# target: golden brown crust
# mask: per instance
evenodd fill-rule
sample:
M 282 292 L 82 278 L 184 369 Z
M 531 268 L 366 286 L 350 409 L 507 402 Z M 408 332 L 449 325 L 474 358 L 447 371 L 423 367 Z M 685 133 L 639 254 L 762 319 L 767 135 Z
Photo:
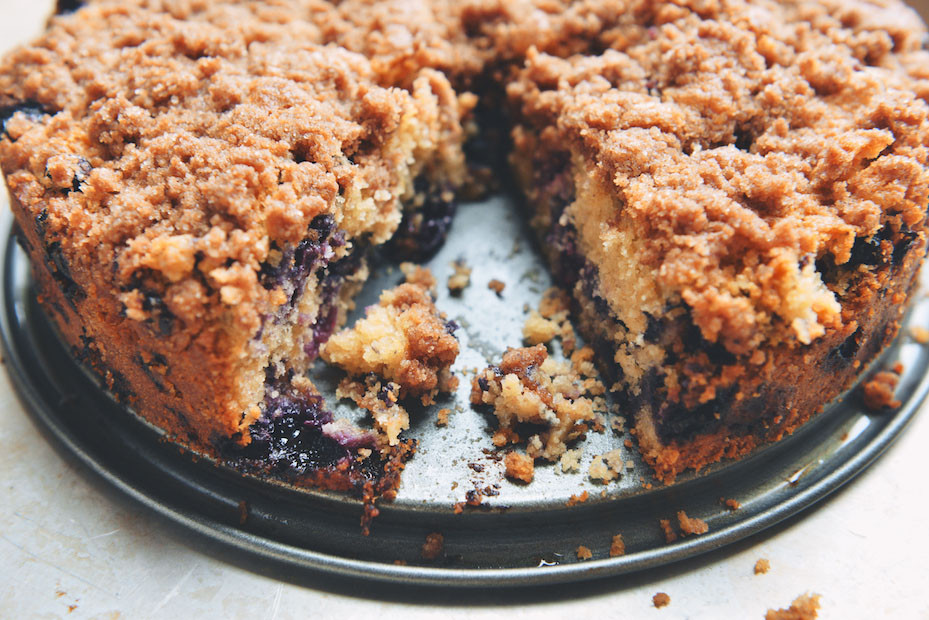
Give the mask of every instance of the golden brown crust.
M 281 315 L 291 295 L 288 285 L 262 280 L 263 270 L 304 239 L 323 242 L 310 224 L 325 215 L 342 237 L 325 247 L 330 262 L 350 254 L 357 239 L 382 244 L 401 221 L 400 199 L 413 191 L 413 179 L 430 159 L 431 174 L 453 186 L 460 181 L 460 133 L 457 100 L 444 77 L 431 71 L 412 75 L 408 91 L 382 87 L 367 59 L 342 49 L 320 46 L 321 35 L 307 16 L 328 8 L 326 4 L 294 0 L 285 7 L 263 8 L 263 3 L 96 2 L 72 15 L 55 18 L 41 39 L 8 55 L 0 68 L 0 107 L 9 112 L 0 146 L 0 161 L 46 304 L 68 343 L 154 424 L 209 451 L 212 439 L 233 436 L 259 416 L 266 367 L 281 362 L 272 338 L 297 340 L 296 313 L 276 328 L 267 318 Z M 316 314 L 321 293 L 308 287 L 298 304 Z M 306 363 L 302 352 L 292 363 L 297 372 Z

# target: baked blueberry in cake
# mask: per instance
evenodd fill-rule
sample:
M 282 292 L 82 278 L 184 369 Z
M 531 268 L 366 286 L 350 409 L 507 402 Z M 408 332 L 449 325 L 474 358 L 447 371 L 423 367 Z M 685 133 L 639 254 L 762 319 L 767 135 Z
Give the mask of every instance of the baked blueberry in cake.
M 902 59 L 921 54 L 922 28 L 897 20 L 900 4 L 843 6 L 826 2 L 726 2 L 701 5 L 655 2 L 639 4 L 638 24 L 601 54 L 561 58 L 533 52 L 508 90 L 515 113 L 513 163 L 533 214 L 533 222 L 556 275 L 573 293 L 582 330 L 594 347 L 626 413 L 633 416 L 639 447 L 660 478 L 669 481 L 684 470 L 743 453 L 792 431 L 843 390 L 894 336 L 926 248 L 928 109 Z
M 406 89 L 383 87 L 367 59 L 338 47 L 320 45 L 321 36 L 295 1 L 288 12 L 260 3 L 96 3 L 52 20 L 44 37 L 6 57 L 0 70 L 0 112 L 4 121 L 0 157 L 24 244 L 32 260 L 39 297 L 67 343 L 143 416 L 183 444 L 302 482 L 359 489 L 401 451 L 400 445 L 361 461 L 355 459 L 371 438 L 336 427 L 312 386 L 296 384 L 351 306 L 351 298 L 367 275 L 366 252 L 392 238 L 403 217 L 403 207 L 429 186 L 453 192 L 463 177 L 458 100 L 443 75 L 426 69 L 411 76 Z

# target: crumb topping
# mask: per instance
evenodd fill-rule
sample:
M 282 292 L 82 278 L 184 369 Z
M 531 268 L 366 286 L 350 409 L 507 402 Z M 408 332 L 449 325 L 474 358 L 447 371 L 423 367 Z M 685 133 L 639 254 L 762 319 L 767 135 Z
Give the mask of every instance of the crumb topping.
M 212 314 L 230 311 L 240 325 L 254 332 L 262 314 L 272 312 L 285 298 L 259 284 L 261 265 L 274 260 L 274 251 L 302 241 L 315 217 L 328 213 L 349 239 L 365 234 L 382 243 L 399 224 L 399 200 L 411 187 L 414 155 L 425 153 L 453 121 L 455 102 L 442 101 L 452 110 L 440 113 L 437 93 L 449 87 L 438 74 L 413 75 L 410 91 L 381 87 L 369 60 L 343 49 L 325 46 L 313 20 L 327 10 L 325 3 L 291 0 L 281 6 L 265 7 L 260 3 L 173 3 L 162 10 L 142 2 L 99 2 L 51 21 L 49 30 L 38 41 L 7 56 L 0 67 L 0 107 L 12 111 L 0 144 L 0 158 L 11 191 L 36 218 L 41 215 L 48 239 L 57 239 L 74 272 L 86 268 L 124 293 L 128 317 L 144 317 L 135 298 L 157 295 L 195 334 Z
M 534 459 L 525 454 L 513 451 L 507 453 L 504 458 L 505 472 L 505 476 L 511 479 L 518 480 L 524 483 L 531 483 L 534 477 Z
M 877 412 L 900 407 L 901 402 L 894 397 L 894 393 L 899 380 L 899 374 L 889 371 L 879 371 L 871 379 L 862 385 L 861 390 L 862 398 L 865 405 L 869 410 Z
M 922 22 L 901 4 L 845 4 L 834 1 L 790 3 L 777 2 L 689 4 L 629 1 L 636 23 L 624 28 L 603 55 L 563 59 L 529 51 L 527 66 L 508 90 L 524 125 L 538 127 L 542 139 L 578 154 L 579 177 L 594 175 L 610 199 L 579 201 L 567 209 L 586 257 L 599 269 L 601 294 L 618 310 L 618 301 L 630 294 L 623 253 L 633 252 L 650 280 L 638 293 L 645 311 L 659 313 L 666 298 L 677 298 L 689 306 L 704 338 L 738 354 L 749 352 L 765 341 L 808 344 L 842 322 L 841 284 L 823 279 L 824 262 L 856 269 L 854 251 L 885 228 L 895 240 L 911 232 L 922 241 L 929 185 L 929 109 L 920 95 L 926 89 L 908 73 L 911 59 L 924 57 Z M 645 330 L 644 318 L 640 309 L 620 318 L 637 333 Z

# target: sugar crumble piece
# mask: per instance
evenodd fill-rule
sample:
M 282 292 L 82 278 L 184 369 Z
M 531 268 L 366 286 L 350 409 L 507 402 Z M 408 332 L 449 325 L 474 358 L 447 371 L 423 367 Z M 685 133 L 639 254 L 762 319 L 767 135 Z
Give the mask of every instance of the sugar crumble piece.
M 730 511 L 735 511 L 741 509 L 741 503 L 734 499 L 720 498 L 720 502 L 724 507 Z
M 664 535 L 666 543 L 671 543 L 677 540 L 677 535 L 672 528 L 670 520 L 666 519 L 659 519 L 659 525 Z
M 567 362 L 559 362 L 550 358 L 544 344 L 529 348 L 507 349 L 499 366 L 491 366 L 478 373 L 472 380 L 471 404 L 491 406 L 500 426 L 494 437 L 494 443 L 514 438 L 514 434 L 502 429 L 515 429 L 518 424 L 529 424 L 541 426 L 543 430 L 527 439 L 527 455 L 534 459 L 557 460 L 567 451 L 567 444 L 585 434 L 595 416 L 593 400 L 583 395 L 583 381 Z
M 765 620 L 815 620 L 818 616 L 818 612 L 820 608 L 820 595 L 807 593 L 799 596 L 792 602 L 789 608 L 776 610 L 770 609 L 766 612 Z
M 554 321 L 544 318 L 535 310 L 531 310 L 529 315 L 524 324 L 522 333 L 525 341 L 530 345 L 546 344 L 554 339 L 560 332 L 560 325 Z
M 503 281 L 497 279 L 493 279 L 488 282 L 488 288 L 496 293 L 497 297 L 501 297 L 506 285 Z
M 333 335 L 321 350 L 323 360 L 340 367 L 351 375 L 361 376 L 373 373 L 400 386 L 400 398 L 419 397 L 424 404 L 431 404 L 439 392 L 454 389 L 456 382 L 449 369 L 457 357 L 459 350 L 458 342 L 453 333 L 456 326 L 442 318 L 427 290 L 416 284 L 406 283 L 382 293 L 378 304 L 367 307 L 364 318 L 358 320 L 353 327 L 344 329 Z
M 442 408 L 438 411 L 435 424 L 441 427 L 447 426 L 449 421 L 449 417 L 452 412 L 451 409 L 446 408 Z
M 582 493 L 578 494 L 571 495 L 565 504 L 568 507 L 572 507 L 579 504 L 586 502 L 589 498 L 589 492 L 585 490 Z
M 623 539 L 622 534 L 617 534 L 612 537 L 609 553 L 610 557 L 619 557 L 625 555 L 626 550 L 625 547 L 625 543 Z
M 599 481 L 603 483 L 608 483 L 620 477 L 625 463 L 621 451 L 617 449 L 604 454 L 595 456 L 589 468 L 588 474 L 591 479 Z
M 444 548 L 444 536 L 439 533 L 431 533 L 426 536 L 425 542 L 422 547 L 421 554 L 422 559 L 430 561 L 434 560 L 442 555 Z
M 447 285 L 450 294 L 457 296 L 461 295 L 464 289 L 470 285 L 470 277 L 472 270 L 463 260 L 453 261 L 452 266 L 454 270 L 452 275 L 448 278 Z
M 508 452 L 504 458 L 505 472 L 505 476 L 508 478 L 521 481 L 528 484 L 533 481 L 534 473 L 534 459 L 524 454 L 515 451 Z
M 899 374 L 888 371 L 879 371 L 868 381 L 862 385 L 862 399 L 865 407 L 871 411 L 877 412 L 889 409 L 895 409 L 901 406 L 901 402 L 893 397 L 896 386 L 899 381 Z
M 580 461 L 583 451 L 581 448 L 570 450 L 566 450 L 562 455 L 559 462 L 560 469 L 564 473 L 577 472 L 580 468 Z
M 769 560 L 765 558 L 762 558 L 757 560 L 753 568 L 754 575 L 765 574 L 770 570 L 770 564 Z
M 665 607 L 669 605 L 671 600 L 669 595 L 663 592 L 658 592 L 653 596 L 652 601 L 655 608 L 661 608 Z
M 920 344 L 929 344 L 929 329 L 919 326 L 915 326 L 910 329 L 910 334 L 914 341 Z
M 681 510 L 677 512 L 677 518 L 683 535 L 701 535 L 707 533 L 709 529 L 708 525 L 702 520 L 698 518 L 691 518 L 686 515 L 685 511 Z
M 430 269 L 410 262 L 402 262 L 399 267 L 404 276 L 407 283 L 420 286 L 434 295 L 436 292 L 436 280 Z
M 581 561 L 585 561 L 590 559 L 594 556 L 591 551 L 588 547 L 582 545 L 577 547 L 576 553 L 577 559 Z

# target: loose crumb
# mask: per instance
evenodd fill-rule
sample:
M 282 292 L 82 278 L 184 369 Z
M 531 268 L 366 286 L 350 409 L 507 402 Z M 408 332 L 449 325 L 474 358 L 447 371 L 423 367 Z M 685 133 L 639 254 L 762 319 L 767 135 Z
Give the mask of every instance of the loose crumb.
M 766 574 L 770 569 L 770 563 L 768 559 L 762 558 L 757 560 L 754 566 L 754 574 L 757 575 L 762 574 Z
M 404 275 L 407 283 L 417 285 L 429 291 L 434 294 L 436 293 L 436 280 L 430 269 L 408 262 L 404 262 L 399 265 L 401 271 Z
M 610 557 L 617 557 L 625 555 L 625 544 L 623 538 L 621 534 L 617 534 L 612 537 L 609 553 Z
M 558 323 L 544 318 L 536 311 L 532 310 L 523 327 L 523 339 L 530 345 L 546 344 L 554 339 L 560 332 L 560 327 Z
M 655 608 L 661 608 L 670 605 L 670 596 L 663 592 L 659 592 L 654 595 L 652 599 L 653 604 Z
M 451 409 L 445 408 L 438 410 L 435 425 L 442 427 L 447 426 L 449 421 L 449 417 L 452 412 Z
M 587 547 L 582 545 L 577 547 L 576 553 L 578 560 L 584 561 L 592 558 L 592 551 Z
M 897 409 L 902 403 L 894 398 L 894 391 L 899 380 L 898 374 L 887 371 L 879 371 L 869 381 L 863 384 L 862 389 L 862 397 L 865 407 L 870 410 L 876 412 L 888 409 Z
M 577 472 L 580 468 L 580 459 L 583 453 L 582 448 L 576 448 L 578 449 L 568 450 L 561 456 L 559 464 L 563 473 Z
M 659 524 L 664 534 L 666 542 L 669 543 L 673 542 L 677 539 L 677 535 L 674 531 L 671 525 L 670 520 L 664 519 L 659 520 Z
M 769 609 L 765 616 L 765 620 L 815 620 L 818 616 L 818 612 L 820 608 L 820 596 L 817 594 L 803 594 L 796 598 L 791 604 L 789 608 L 775 610 Z
M 502 293 L 506 286 L 504 282 L 497 279 L 493 279 L 488 282 L 488 288 L 493 291 L 499 296 L 502 296 Z
M 460 295 L 470 284 L 470 276 L 472 269 L 468 267 L 464 261 L 460 260 L 452 263 L 454 271 L 447 281 L 447 288 L 452 295 Z
M 910 334 L 913 339 L 920 344 L 929 344 L 929 329 L 919 326 L 915 326 L 910 329 Z
M 701 535 L 706 533 L 709 529 L 707 523 L 698 518 L 689 518 L 683 510 L 682 510 L 677 512 L 677 516 L 681 531 L 683 535 Z
M 424 542 L 421 552 L 421 557 L 425 560 L 435 560 L 443 553 L 444 545 L 444 536 L 439 533 L 431 533 L 426 536 L 425 544 Z
M 621 451 L 617 449 L 604 454 L 595 456 L 590 466 L 588 474 L 592 480 L 597 480 L 603 483 L 608 483 L 618 478 L 621 474 L 625 463 Z
M 566 503 L 566 506 L 571 507 L 576 505 L 582 503 L 586 502 L 589 498 L 589 492 L 586 490 L 579 494 L 571 495 Z
M 735 511 L 741 509 L 741 504 L 737 500 L 733 499 L 720 498 L 720 503 L 726 508 L 731 511 Z
M 510 452 L 506 454 L 504 461 L 505 467 L 505 477 L 512 479 L 519 480 L 525 483 L 532 482 L 534 475 L 534 459 L 524 454 L 517 452 Z

